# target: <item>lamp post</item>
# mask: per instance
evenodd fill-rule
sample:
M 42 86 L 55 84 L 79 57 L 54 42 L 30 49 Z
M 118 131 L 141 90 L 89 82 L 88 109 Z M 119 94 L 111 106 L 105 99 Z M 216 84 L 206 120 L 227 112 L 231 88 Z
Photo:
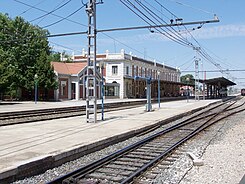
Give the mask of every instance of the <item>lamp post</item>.
M 37 95 L 38 97 L 37 91 L 38 77 L 38 76 L 36 73 L 34 76 L 35 90 L 35 104 L 37 104 Z
M 157 72 L 158 76 L 158 104 L 160 110 L 160 71 Z
M 101 108 L 102 120 L 104 120 L 104 81 L 103 72 L 104 68 L 104 64 L 102 61 L 101 66 L 102 79 L 101 84 Z
M 189 84 L 190 78 L 188 77 L 186 78 L 187 84 L 187 102 L 189 102 Z

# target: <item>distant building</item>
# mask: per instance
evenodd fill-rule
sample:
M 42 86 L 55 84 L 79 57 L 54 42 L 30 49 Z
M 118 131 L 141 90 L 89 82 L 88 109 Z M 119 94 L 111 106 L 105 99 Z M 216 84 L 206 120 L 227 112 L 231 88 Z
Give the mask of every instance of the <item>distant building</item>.
M 146 88 L 146 80 L 143 78 L 151 78 L 151 88 L 152 97 L 157 97 L 158 87 L 157 83 L 158 81 L 158 75 L 161 82 L 161 96 L 178 96 L 180 87 L 180 70 L 161 64 L 134 56 L 130 54 L 126 54 L 122 49 L 120 53 L 110 53 L 107 51 L 103 54 L 97 54 L 97 62 L 96 64 L 98 72 L 98 78 L 101 79 L 102 69 L 103 71 L 103 76 L 105 80 L 105 94 L 106 98 L 144 98 L 146 94 L 145 86 Z M 85 81 L 87 60 L 87 54 L 83 51 L 82 55 L 73 55 L 73 63 L 64 63 L 52 62 L 55 71 L 59 82 L 59 88 L 56 92 L 56 99 L 74 99 L 78 100 L 79 98 L 86 99 Z M 97 93 L 100 98 L 100 82 L 98 82 Z M 139 76 L 140 80 L 135 80 L 135 76 Z
M 156 87 L 158 78 L 158 72 L 160 77 L 161 85 L 161 96 L 176 96 L 179 91 L 180 75 L 180 70 L 170 67 L 151 61 L 136 57 L 130 54 L 126 54 L 122 49 L 120 53 L 110 53 L 107 50 L 106 53 L 97 55 L 97 67 L 101 74 L 103 65 L 103 75 L 105 79 L 105 93 L 106 97 L 122 98 L 141 97 L 145 96 L 145 86 L 146 81 L 142 79 L 138 80 L 135 80 L 135 76 L 139 76 L 143 78 L 152 78 L 152 97 L 156 96 L 157 90 L 153 87 Z M 87 57 L 85 52 L 81 55 L 75 55 L 73 59 L 74 62 L 87 62 Z
M 87 68 L 86 67 L 87 63 L 83 62 L 74 62 L 70 63 L 58 62 L 51 62 L 52 66 L 54 67 L 54 71 L 56 75 L 56 78 L 58 82 L 58 88 L 54 93 L 55 100 L 62 100 L 75 99 L 77 100 L 81 98 L 84 98 L 84 89 L 82 81 L 84 75 L 85 77 Z M 99 84 L 98 87 L 99 89 Z

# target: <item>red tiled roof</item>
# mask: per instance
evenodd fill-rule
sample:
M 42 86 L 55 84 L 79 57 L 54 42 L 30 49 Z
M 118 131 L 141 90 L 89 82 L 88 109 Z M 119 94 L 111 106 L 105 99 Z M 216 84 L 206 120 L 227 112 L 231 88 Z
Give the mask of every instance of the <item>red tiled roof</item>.
M 55 62 L 51 62 L 52 66 L 53 66 L 55 71 L 59 74 L 69 74 L 67 75 L 77 74 L 83 69 L 87 66 L 87 63 L 83 62 L 85 63 L 71 63 Z

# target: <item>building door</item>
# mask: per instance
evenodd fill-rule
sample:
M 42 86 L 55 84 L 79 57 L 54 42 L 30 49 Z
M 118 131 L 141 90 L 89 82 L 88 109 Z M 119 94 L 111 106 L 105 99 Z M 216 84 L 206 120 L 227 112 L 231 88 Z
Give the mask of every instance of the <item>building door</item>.
M 129 85 L 127 81 L 126 83 L 126 87 L 125 91 L 126 93 L 125 92 L 127 99 L 129 96 Z
M 71 93 L 71 98 L 74 99 L 76 98 L 76 87 L 75 83 L 72 83 L 71 88 L 72 86 Z

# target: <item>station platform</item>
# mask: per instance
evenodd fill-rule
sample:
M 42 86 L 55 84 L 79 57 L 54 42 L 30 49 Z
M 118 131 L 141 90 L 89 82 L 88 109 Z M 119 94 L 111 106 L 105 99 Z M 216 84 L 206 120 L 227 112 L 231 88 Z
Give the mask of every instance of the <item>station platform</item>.
M 47 169 L 60 165 L 65 161 L 69 161 L 71 158 L 75 159 L 87 153 L 91 149 L 99 149 L 113 141 L 115 142 L 119 140 L 139 132 L 146 128 L 163 121 L 178 116 L 183 115 L 194 110 L 208 106 L 210 104 L 218 102 L 222 100 L 203 100 L 197 101 L 190 99 L 187 103 L 187 100 L 173 101 L 161 103 L 160 110 L 157 104 L 153 104 L 153 111 L 149 112 L 145 112 L 145 106 L 118 111 L 108 112 L 104 114 L 105 120 L 101 121 L 101 114 L 98 114 L 98 123 L 86 123 L 86 116 L 80 116 L 63 119 L 59 119 L 32 123 L 22 124 L 0 127 L 0 181 L 6 178 L 12 178 L 19 179 L 26 175 L 31 175 L 45 171 Z M 85 103 L 81 101 L 70 102 L 46 103 L 24 103 L 0 106 L 0 112 L 19 110 L 27 110 L 39 108 L 49 108 L 65 106 L 70 106 Z M 110 100 L 114 102 L 119 100 Z
M 24 101 L 20 102 L 10 101 L 11 102 L 4 101 L 0 102 L 0 113 L 7 112 L 20 111 L 33 110 L 37 110 L 51 108 L 61 108 L 66 107 L 81 106 L 86 105 L 86 101 L 84 100 L 65 100 L 67 101 L 52 102 L 38 101 L 35 105 L 35 102 L 33 101 Z M 104 103 L 117 103 L 135 101 L 146 101 L 146 99 L 106 99 L 105 98 Z M 99 98 L 97 101 L 97 104 L 101 104 L 101 100 Z

